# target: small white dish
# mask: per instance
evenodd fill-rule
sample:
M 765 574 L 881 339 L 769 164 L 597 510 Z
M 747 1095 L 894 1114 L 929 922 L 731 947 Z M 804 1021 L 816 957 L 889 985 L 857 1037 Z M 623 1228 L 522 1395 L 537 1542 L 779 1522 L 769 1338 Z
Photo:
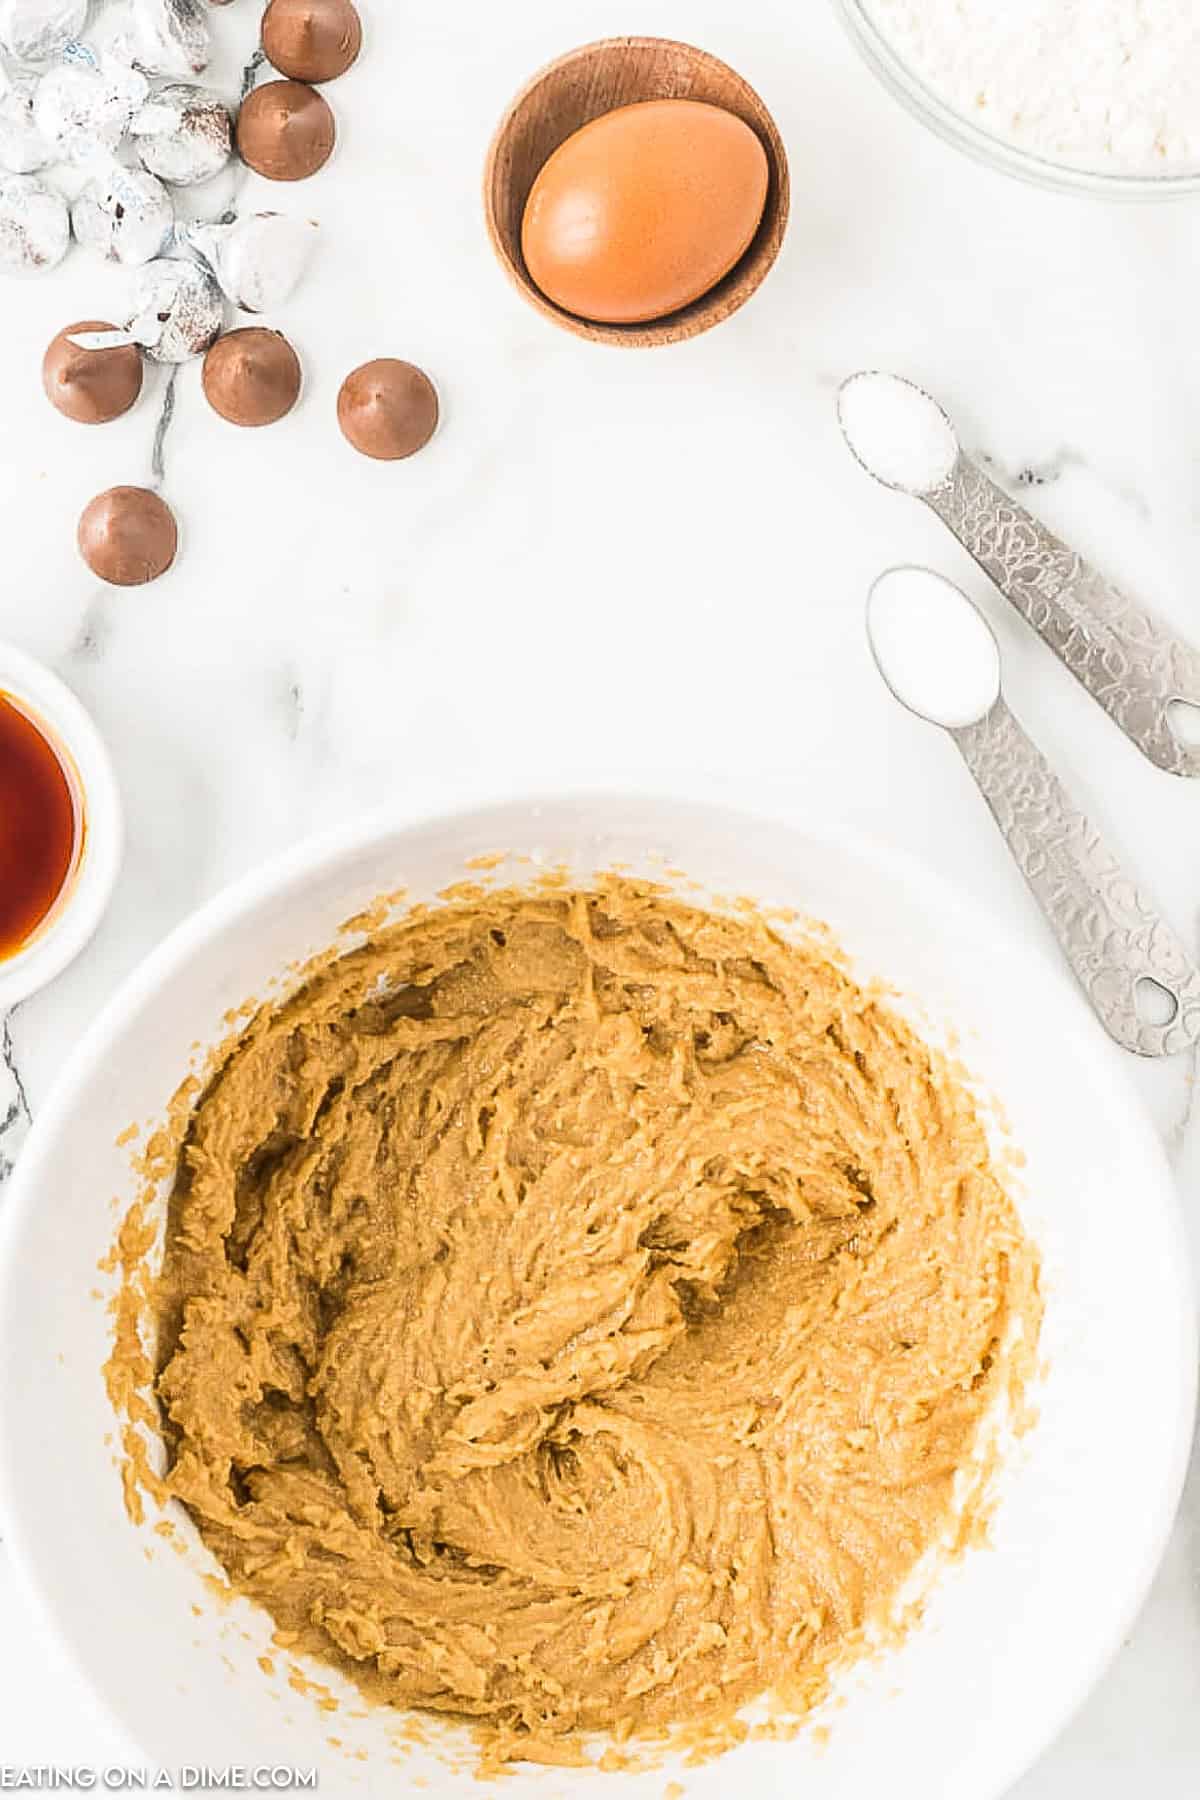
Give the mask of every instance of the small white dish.
M 0 1014 L 29 997 L 60 975 L 88 944 L 107 909 L 119 871 L 123 848 L 123 816 L 119 790 L 109 753 L 93 721 L 70 689 L 46 667 L 11 645 L 0 643 L 0 695 L 15 701 L 49 741 L 74 789 L 79 840 L 72 871 L 48 915 L 21 949 L 0 961 Z

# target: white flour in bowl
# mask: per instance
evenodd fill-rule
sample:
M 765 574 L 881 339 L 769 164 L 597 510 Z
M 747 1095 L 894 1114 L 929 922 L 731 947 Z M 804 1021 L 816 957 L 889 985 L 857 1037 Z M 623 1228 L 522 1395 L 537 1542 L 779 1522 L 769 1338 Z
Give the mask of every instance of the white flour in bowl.
M 912 72 L 953 109 L 987 131 L 1035 154 L 1103 171 L 1136 174 L 1181 174 L 1200 170 L 1200 0 L 863 0 L 866 12 Z

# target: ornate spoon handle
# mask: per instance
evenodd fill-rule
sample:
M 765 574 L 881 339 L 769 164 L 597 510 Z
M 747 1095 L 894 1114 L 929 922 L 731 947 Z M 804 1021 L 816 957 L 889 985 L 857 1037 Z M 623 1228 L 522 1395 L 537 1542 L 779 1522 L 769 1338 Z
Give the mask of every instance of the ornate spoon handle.
M 967 455 L 960 453 L 952 474 L 941 485 L 922 496 L 1026 620 L 1139 749 L 1159 768 L 1179 776 L 1200 777 L 1200 747 L 1182 743 L 1171 728 L 1168 709 L 1172 701 L 1183 700 L 1200 706 L 1200 654 L 1119 592 L 1095 569 L 1006 494 Z
M 1200 971 L 1185 945 L 1138 888 L 1115 855 L 1073 801 L 1001 698 L 982 720 L 951 733 L 1101 1023 L 1120 1046 L 1145 1056 L 1171 1055 L 1200 1042 Z M 1138 985 L 1151 981 L 1174 1002 L 1173 1015 L 1164 1023 L 1153 1023 Z M 1170 1011 L 1161 993 L 1156 998 Z

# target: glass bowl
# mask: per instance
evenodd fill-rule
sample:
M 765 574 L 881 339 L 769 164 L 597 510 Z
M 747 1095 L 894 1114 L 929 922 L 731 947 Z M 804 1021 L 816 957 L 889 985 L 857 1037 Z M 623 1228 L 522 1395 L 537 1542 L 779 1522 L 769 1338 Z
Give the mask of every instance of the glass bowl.
M 982 162 L 1031 183 L 1063 191 L 1088 192 L 1103 197 L 1139 200 L 1175 198 L 1200 192 L 1200 168 L 1161 175 L 1099 168 L 1035 153 L 983 129 L 940 97 L 905 61 L 871 16 L 866 0 L 833 0 L 834 7 L 863 57 L 880 80 L 909 111 L 943 139 Z

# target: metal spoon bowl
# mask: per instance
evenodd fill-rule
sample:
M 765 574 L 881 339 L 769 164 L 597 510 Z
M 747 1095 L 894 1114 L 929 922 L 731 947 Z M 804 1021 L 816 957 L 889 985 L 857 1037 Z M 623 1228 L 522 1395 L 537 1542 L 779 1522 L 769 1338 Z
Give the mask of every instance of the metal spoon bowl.
M 895 568 L 882 575 L 871 590 L 867 610 L 868 638 L 880 674 L 898 702 L 927 722 L 940 725 L 953 738 L 1101 1024 L 1121 1047 L 1149 1058 L 1174 1054 L 1200 1043 L 1200 971 L 1189 950 L 1076 804 L 1007 706 L 1002 694 L 1000 651 L 990 627 L 962 590 L 930 569 Z M 943 653 L 966 675 L 961 684 L 929 682 L 913 645 L 916 637 L 937 657 Z
M 1155 766 L 1175 775 L 1200 778 L 1200 746 L 1176 727 L 1180 701 L 1200 708 L 1200 654 L 1112 585 L 1099 571 L 1002 490 L 960 446 L 951 420 L 935 399 L 914 383 L 881 372 L 865 371 L 849 377 L 839 392 L 839 416 L 849 446 L 862 466 L 884 485 L 918 498 L 931 508 L 1021 615 L 1134 744 Z M 864 395 L 866 383 L 872 383 L 879 405 L 893 404 L 897 421 L 907 416 L 935 435 L 943 427 L 958 450 L 952 462 L 929 462 L 930 482 L 911 485 L 896 479 L 890 456 L 873 462 L 852 434 L 851 397 Z

